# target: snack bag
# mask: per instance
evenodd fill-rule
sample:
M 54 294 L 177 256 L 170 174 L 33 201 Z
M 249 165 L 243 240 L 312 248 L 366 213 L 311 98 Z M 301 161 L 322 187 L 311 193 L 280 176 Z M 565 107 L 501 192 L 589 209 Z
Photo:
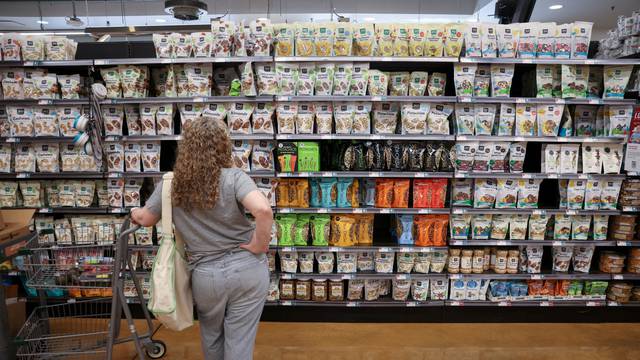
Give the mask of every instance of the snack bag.
M 445 40 L 444 57 L 458 57 L 462 49 L 463 42 L 465 34 L 467 30 L 465 24 L 459 23 L 451 23 L 445 25 Z
M 493 58 L 497 57 L 498 44 L 497 41 L 497 33 L 496 24 L 488 23 L 481 23 L 481 36 L 482 34 L 481 51 L 482 57 L 487 58 Z
M 587 59 L 593 23 L 577 21 L 573 23 L 572 34 L 571 54 L 571 58 L 576 59 Z
M 481 41 L 482 37 L 481 32 L 481 24 L 477 23 L 473 23 L 469 25 L 465 34 L 465 57 L 482 57 L 482 45 Z
M 413 233 L 414 223 L 414 215 L 397 215 L 395 221 L 396 226 L 395 231 L 397 242 L 400 245 L 414 245 Z
M 474 79 L 477 68 L 477 65 L 471 64 L 456 63 L 454 66 L 454 77 L 456 93 L 457 96 L 473 96 L 474 83 Z
M 350 56 L 352 51 L 353 36 L 352 29 L 352 24 L 347 22 L 340 22 L 335 25 L 335 37 L 333 45 L 333 50 L 334 56 Z
M 425 25 L 415 24 L 408 25 L 409 41 L 409 56 L 420 57 L 425 55 L 425 49 L 427 33 Z
M 394 30 L 393 24 L 375 24 L 375 32 L 377 41 L 376 56 L 393 56 Z
M 295 27 L 294 25 L 283 23 L 273 25 L 274 37 L 275 56 L 294 56 Z
M 617 99 L 624 98 L 624 95 L 633 67 L 632 65 L 622 65 L 618 66 L 604 65 L 604 91 L 603 98 L 606 99 L 610 98 Z
M 334 246 L 355 246 L 357 242 L 356 239 L 356 219 L 348 215 L 340 214 L 342 215 L 336 215 L 331 217 L 331 236 L 329 241 L 329 245 Z
M 375 207 L 380 208 L 391 208 L 393 204 L 394 200 L 394 180 L 390 179 L 376 179 L 375 194 Z
M 314 23 L 295 23 L 295 52 L 296 56 L 302 56 L 306 57 L 315 55 L 314 34 Z
M 556 37 L 554 47 L 555 58 L 560 59 L 569 59 L 571 56 L 571 52 L 572 42 L 571 44 L 572 36 L 572 32 L 573 24 L 563 24 L 556 26 Z
M 538 58 L 543 58 L 547 59 L 554 58 L 554 49 L 556 37 L 556 25 L 553 21 L 549 23 L 541 23 L 538 28 L 537 47 L 536 51 Z
M 364 23 L 360 24 L 354 24 L 353 31 L 353 56 L 372 56 L 376 50 L 376 36 L 374 28 L 374 24 L 368 23 Z
M 294 241 L 296 234 L 296 226 L 297 216 L 294 214 L 278 214 L 275 218 L 277 232 L 278 246 L 291 246 L 295 245 Z
M 335 25 L 334 23 L 320 23 L 315 26 L 314 30 L 315 42 L 315 50 L 316 56 L 333 56 L 334 37 Z
M 504 25 L 500 24 L 496 25 L 497 38 L 498 50 L 498 56 L 502 58 L 512 58 L 516 57 L 520 34 L 520 24 L 510 24 Z
M 395 24 L 393 27 L 393 32 L 392 36 L 393 40 L 393 56 L 409 56 L 409 49 L 410 35 L 409 30 L 407 24 Z

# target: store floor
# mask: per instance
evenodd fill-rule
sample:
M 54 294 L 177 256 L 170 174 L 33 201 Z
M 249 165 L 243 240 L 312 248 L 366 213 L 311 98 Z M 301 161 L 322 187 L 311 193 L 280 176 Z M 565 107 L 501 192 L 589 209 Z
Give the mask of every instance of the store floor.
M 640 359 L 640 324 L 439 324 L 379 324 L 347 323 L 275 323 L 264 322 L 260 324 L 255 353 L 255 360 L 346 360 L 409 359 L 413 360 L 466 359 L 516 359 L 520 360 L 569 359 L 589 360 L 594 359 Z M 202 359 L 198 329 L 194 327 L 178 334 L 161 328 L 156 337 L 166 342 L 168 349 L 167 359 L 177 359 L 181 360 Z M 122 345 L 118 350 L 116 359 L 131 360 L 134 353 L 129 346 Z

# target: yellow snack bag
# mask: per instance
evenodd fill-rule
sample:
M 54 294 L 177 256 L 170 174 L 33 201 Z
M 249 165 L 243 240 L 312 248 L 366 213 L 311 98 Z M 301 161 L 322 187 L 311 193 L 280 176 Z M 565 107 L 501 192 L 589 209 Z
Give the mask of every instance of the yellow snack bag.
M 429 57 L 442 57 L 443 53 L 445 33 L 445 28 L 444 24 L 427 24 L 425 34 L 425 55 Z
M 315 38 L 315 48 L 316 56 L 332 56 L 333 50 L 335 23 L 321 23 L 316 26 L 314 30 Z
M 315 38 L 314 31 L 314 23 L 295 23 L 295 52 L 296 56 L 315 56 L 315 47 L 314 42 Z
M 393 46 L 394 56 L 409 56 L 409 39 L 408 24 L 395 24 L 393 27 Z
M 329 246 L 339 246 L 344 247 L 356 245 L 356 220 L 353 216 L 341 214 L 339 215 L 332 216 L 331 225 L 331 236 L 329 242 Z
M 275 56 L 294 56 L 294 49 L 295 29 L 293 25 L 284 23 L 273 25 L 274 34 L 275 42 Z
M 465 31 L 465 24 L 459 23 L 451 23 L 445 25 L 445 57 L 459 57 L 462 47 Z
M 362 245 L 371 245 L 373 242 L 374 216 L 373 214 L 360 214 L 356 216 L 356 224 L 357 222 L 356 230 L 357 244 Z
M 352 24 L 344 22 L 336 23 L 335 30 L 335 38 L 333 48 L 334 56 L 350 56 L 352 51 L 353 36 L 352 29 Z
M 376 45 L 374 28 L 373 24 L 369 23 L 365 23 L 363 24 L 354 24 L 353 29 L 353 36 L 354 40 L 353 45 L 353 56 L 370 56 L 374 55 L 375 43 Z
M 412 24 L 407 27 L 409 38 L 409 56 L 425 56 L 426 34 L 426 26 L 417 24 Z
M 377 56 L 393 56 L 393 45 L 394 39 L 393 37 L 394 33 L 392 24 L 375 24 L 375 31 L 378 45 L 377 48 Z
M 353 179 L 353 181 L 352 185 L 348 188 L 348 192 L 347 196 L 353 208 L 355 208 L 359 207 L 359 196 L 358 196 L 360 193 L 359 188 L 359 184 L 358 179 Z

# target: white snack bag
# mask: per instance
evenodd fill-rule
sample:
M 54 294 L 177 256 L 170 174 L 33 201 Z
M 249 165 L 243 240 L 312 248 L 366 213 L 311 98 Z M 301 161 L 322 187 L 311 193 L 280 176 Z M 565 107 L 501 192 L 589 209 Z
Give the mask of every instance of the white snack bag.
M 79 149 L 73 144 L 65 144 L 62 148 L 60 152 L 61 160 L 61 170 L 64 172 L 69 172 L 80 171 L 80 156 Z
M 14 168 L 15 172 L 35 172 L 36 168 L 36 160 L 34 148 L 31 145 L 25 144 L 23 145 L 19 145 L 16 147 L 15 162 Z
M 213 34 L 210 32 L 195 32 L 191 34 L 191 41 L 192 41 L 194 57 L 210 57 L 212 52 L 213 44 Z
M 152 36 L 152 40 L 153 42 L 156 55 L 157 58 L 171 58 L 173 55 L 173 47 L 169 35 L 165 34 L 158 34 L 154 33 Z
M 449 117 L 454 111 L 453 105 L 449 104 L 435 104 L 430 107 L 427 118 L 427 134 L 435 134 L 450 135 Z
M 211 96 L 212 70 L 212 64 L 184 64 L 184 71 L 187 77 L 188 85 L 190 90 L 188 91 L 189 96 Z
M 158 110 L 158 106 L 154 104 L 140 104 L 139 112 L 141 129 L 140 134 L 143 135 L 156 135 L 156 114 Z
M 563 24 L 556 26 L 556 37 L 554 47 L 554 54 L 555 58 L 560 59 L 569 59 L 571 56 L 572 38 L 573 22 L 568 24 Z
M 58 117 L 57 109 L 54 107 L 34 107 L 34 117 L 33 121 L 34 131 L 36 137 L 41 136 L 59 136 Z
M 278 85 L 279 81 L 275 70 L 275 66 L 271 63 L 255 63 L 255 67 L 257 76 L 257 89 L 259 95 L 277 95 L 279 87 Z
M 5 99 L 24 99 L 23 82 L 25 75 L 24 69 L 17 68 L 7 68 L 0 71 L 0 80 L 2 84 L 2 93 Z
M 505 25 L 501 24 L 496 25 L 497 38 L 498 48 L 498 53 L 499 57 L 504 58 L 515 58 L 518 46 L 520 31 L 519 24 L 515 24 L 509 24 Z
M 588 22 L 577 21 L 573 23 L 572 38 L 571 54 L 571 58 L 576 59 L 587 59 L 593 24 L 594 23 Z
M 173 135 L 174 131 L 174 125 L 173 121 L 174 111 L 174 105 L 170 103 L 166 104 L 157 104 L 156 121 L 156 131 L 158 135 Z
M 104 123 L 105 135 L 110 136 L 122 136 L 123 134 L 122 127 L 123 129 L 124 115 L 124 109 L 122 105 L 110 105 L 102 107 L 102 115 Z
M 161 146 L 160 142 L 152 142 L 150 143 L 142 143 L 141 146 L 142 159 L 143 169 L 144 172 L 160 172 L 160 164 Z
M 474 80 L 475 74 L 477 69 L 477 65 L 473 64 L 460 64 L 456 63 L 454 66 L 454 78 L 456 93 L 457 96 L 473 96 Z
M 619 174 L 620 172 L 624 152 L 623 151 L 623 144 L 608 144 L 604 146 L 603 166 L 605 174 Z
M 430 103 L 401 103 L 401 114 L 402 134 L 426 134 L 427 130 L 427 116 L 429 113 L 430 107 Z
M 608 65 L 604 65 L 604 90 L 603 99 L 614 98 L 620 99 L 624 98 L 624 94 L 634 65 L 622 65 L 618 66 Z
M 629 128 L 633 114 L 633 105 L 624 105 L 618 106 L 614 105 L 610 105 L 608 108 L 608 113 L 605 108 L 605 111 L 608 115 L 609 123 L 608 132 L 608 136 L 615 137 L 627 137 L 629 132 Z
M 34 133 L 33 118 L 34 117 L 33 108 L 29 107 L 15 106 L 7 106 L 8 121 L 10 125 L 10 135 L 18 137 L 22 136 L 27 137 L 33 136 Z
M 553 21 L 548 23 L 541 23 L 538 28 L 537 49 L 537 57 L 540 58 L 550 59 L 554 58 L 554 51 L 556 31 L 556 25 Z
M 481 23 L 482 44 L 481 51 L 483 58 L 493 58 L 497 57 L 498 44 L 497 41 L 497 33 L 496 24 L 490 23 Z
M 231 56 L 232 40 L 236 28 L 235 23 L 225 20 L 220 19 L 211 21 L 211 27 L 213 39 L 213 43 L 212 52 L 214 57 L 227 57 Z
M 43 144 L 33 144 L 35 151 L 36 161 L 38 172 L 56 173 L 60 171 L 59 158 L 59 145 L 54 143 L 45 143 Z
M 482 39 L 481 30 L 481 24 L 477 23 L 472 23 L 467 28 L 467 30 L 464 36 L 465 44 L 465 57 L 482 57 L 481 44 Z
M 125 161 L 124 156 L 124 148 L 122 144 L 118 143 L 108 143 L 105 150 L 107 159 L 107 170 L 110 172 L 124 172 L 124 165 Z
M 275 109 L 275 103 L 257 103 L 254 110 L 252 117 L 253 117 L 253 124 L 252 132 L 255 134 L 263 133 L 266 134 L 274 134 L 273 120 L 272 120 Z
M 569 173 L 574 174 L 578 172 L 578 166 L 579 144 L 562 144 L 560 152 L 560 173 Z
M 12 148 L 11 144 L 0 143 L 0 173 L 10 173 L 11 171 L 12 159 Z
M 532 22 L 520 24 L 519 40 L 518 45 L 518 57 L 523 58 L 534 58 L 536 57 L 538 38 L 538 28 L 540 25 L 540 23 Z
M 125 170 L 128 172 L 141 172 L 141 147 L 139 143 L 126 143 L 124 146 L 124 154 Z
M 22 36 L 16 33 L 4 33 L 0 38 L 2 40 L 1 43 L 2 57 L 4 61 L 18 61 L 22 60 L 21 53 L 21 45 L 23 40 Z

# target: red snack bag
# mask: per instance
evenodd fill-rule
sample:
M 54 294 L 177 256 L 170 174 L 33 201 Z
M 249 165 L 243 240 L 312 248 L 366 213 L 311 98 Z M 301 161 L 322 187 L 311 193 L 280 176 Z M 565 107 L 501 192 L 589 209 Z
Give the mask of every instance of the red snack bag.
M 554 296 L 555 295 L 556 281 L 554 280 L 545 280 L 542 287 L 540 295 Z
M 448 215 L 435 215 L 433 236 L 432 239 L 432 246 L 446 246 L 447 242 L 448 224 Z
M 447 179 L 432 179 L 432 186 L 429 197 L 431 201 L 429 207 L 434 208 L 445 208 L 445 203 L 447 192 L 447 187 L 448 183 Z
M 409 194 L 411 186 L 411 183 L 409 179 L 400 179 L 394 181 L 393 192 L 393 199 L 391 207 L 396 208 L 408 208 L 409 202 Z
M 394 181 L 391 179 L 376 179 L 375 206 L 378 208 L 388 208 L 392 207 L 393 202 L 394 198 Z
M 543 286 L 543 281 L 539 280 L 530 280 L 527 282 L 528 286 L 528 295 L 541 295 Z
M 427 215 L 416 215 L 414 218 L 414 227 L 415 231 L 414 244 L 416 246 L 433 246 L 435 220 L 433 216 Z
M 431 186 L 432 180 L 422 179 L 418 180 L 414 180 L 413 189 L 413 208 L 430 208 L 431 199 Z

